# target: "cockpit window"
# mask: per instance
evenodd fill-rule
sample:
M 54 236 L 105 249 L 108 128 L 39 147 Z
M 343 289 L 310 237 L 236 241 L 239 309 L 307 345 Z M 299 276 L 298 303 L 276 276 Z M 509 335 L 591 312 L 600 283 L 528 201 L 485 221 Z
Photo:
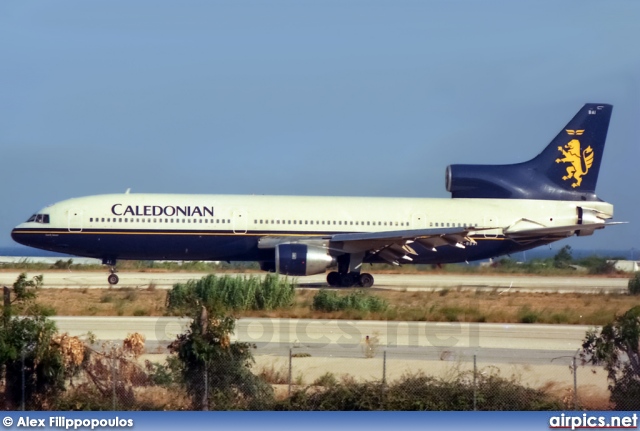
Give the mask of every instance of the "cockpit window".
M 49 214 L 34 214 L 26 221 L 29 222 L 33 222 L 45 224 L 49 224 L 50 223 L 50 219 Z

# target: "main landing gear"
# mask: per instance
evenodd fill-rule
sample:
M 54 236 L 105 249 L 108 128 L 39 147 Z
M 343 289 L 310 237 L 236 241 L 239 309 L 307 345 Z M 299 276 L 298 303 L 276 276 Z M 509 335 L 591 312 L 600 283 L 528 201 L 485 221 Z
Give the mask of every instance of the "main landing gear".
M 360 273 L 360 268 L 363 261 L 364 253 L 359 253 L 357 254 L 346 254 L 342 255 L 337 258 L 338 267 L 338 271 L 332 271 L 327 276 L 327 281 L 330 286 L 335 287 L 351 287 L 355 286 L 364 287 L 371 287 L 374 283 L 374 279 L 372 275 L 368 273 Z
M 109 266 L 110 275 L 108 276 L 107 280 L 110 285 L 115 285 L 119 282 L 119 278 L 116 274 L 117 271 L 115 266 L 116 264 L 116 260 L 114 259 L 103 259 L 102 263 Z
M 327 281 L 330 286 L 335 287 L 352 287 L 356 286 L 363 287 L 372 287 L 374 283 L 374 277 L 368 273 L 351 272 L 345 273 L 340 273 L 336 271 L 332 271 L 327 276 Z

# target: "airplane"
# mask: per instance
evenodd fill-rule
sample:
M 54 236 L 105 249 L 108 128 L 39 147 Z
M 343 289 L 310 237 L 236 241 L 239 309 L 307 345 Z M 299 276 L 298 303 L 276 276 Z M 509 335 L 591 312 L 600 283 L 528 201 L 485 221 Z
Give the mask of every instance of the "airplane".
M 118 284 L 115 266 L 119 259 L 152 260 L 258 261 L 262 270 L 293 276 L 305 276 L 324 273 L 329 269 L 326 282 L 333 287 L 373 287 L 374 277 L 361 269 L 365 263 L 418 264 L 440 264 L 475 261 L 527 250 L 575 235 L 586 236 L 613 223 L 613 205 L 598 198 L 595 191 L 613 105 L 586 103 L 539 155 L 526 162 L 506 165 L 453 164 L 446 168 L 446 187 L 452 198 L 406 198 L 147 194 L 130 193 L 99 195 L 65 200 L 42 209 L 12 230 L 12 238 L 18 243 L 40 249 L 99 259 L 110 267 L 109 284 Z

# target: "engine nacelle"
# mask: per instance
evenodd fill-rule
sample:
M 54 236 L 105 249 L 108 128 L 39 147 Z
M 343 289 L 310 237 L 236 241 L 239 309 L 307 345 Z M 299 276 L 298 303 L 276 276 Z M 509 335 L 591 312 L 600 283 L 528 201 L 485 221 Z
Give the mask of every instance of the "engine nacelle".
M 326 249 L 306 244 L 289 243 L 278 244 L 275 248 L 275 263 L 276 269 L 280 274 L 296 276 L 303 276 L 324 273 L 328 267 L 335 265 L 336 259 L 328 254 Z
M 451 192 L 453 198 L 489 198 L 506 199 L 515 198 L 524 199 L 529 198 L 528 193 L 530 185 L 535 183 L 526 175 L 530 172 L 513 169 L 513 165 L 449 165 L 446 170 L 445 178 L 447 191 Z
M 259 264 L 260 268 L 262 271 L 271 272 L 275 272 L 276 270 L 275 262 L 271 261 L 260 261 Z

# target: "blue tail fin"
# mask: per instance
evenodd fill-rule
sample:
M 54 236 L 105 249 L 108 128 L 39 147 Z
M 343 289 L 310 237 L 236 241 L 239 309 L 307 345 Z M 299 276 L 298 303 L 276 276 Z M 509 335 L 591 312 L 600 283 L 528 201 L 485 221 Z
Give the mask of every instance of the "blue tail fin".
M 509 165 L 452 165 L 447 168 L 447 190 L 451 192 L 453 198 L 543 199 L 552 200 L 598 200 L 595 191 L 613 105 L 603 104 L 586 104 L 539 155 L 527 162 Z

